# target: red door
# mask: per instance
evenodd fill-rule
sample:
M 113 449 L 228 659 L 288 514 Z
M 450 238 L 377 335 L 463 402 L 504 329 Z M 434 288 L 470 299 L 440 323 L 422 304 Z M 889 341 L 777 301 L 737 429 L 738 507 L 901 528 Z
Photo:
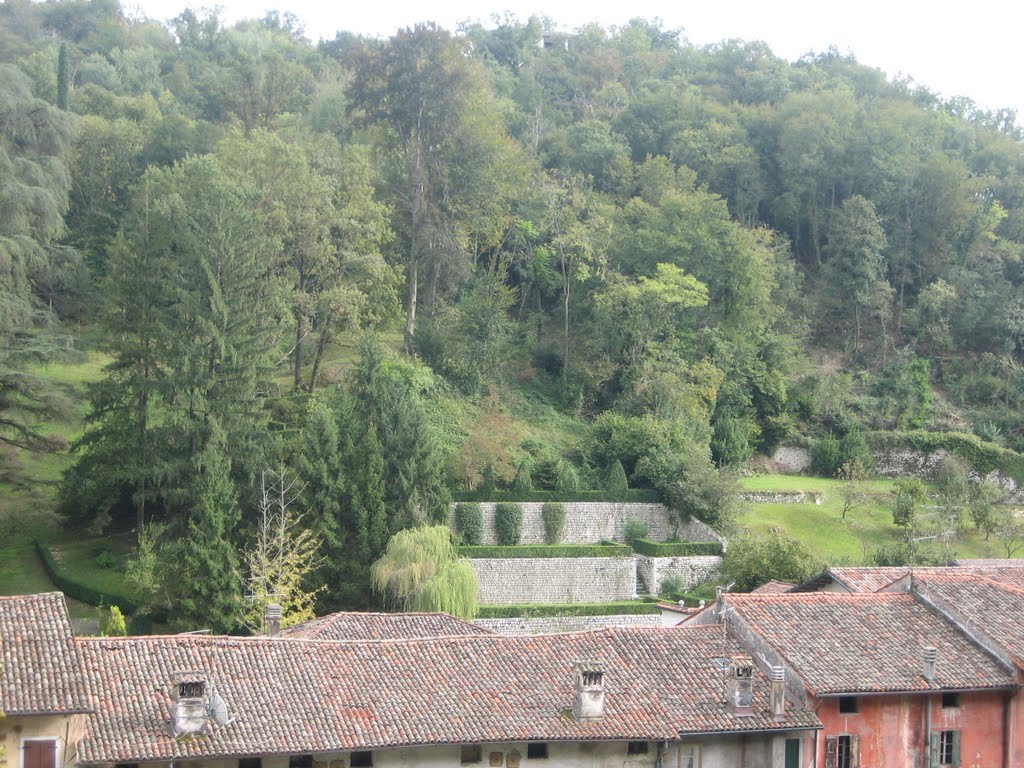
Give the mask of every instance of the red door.
M 53 740 L 32 740 L 23 742 L 24 757 L 23 768 L 56 768 L 56 749 L 57 743 Z

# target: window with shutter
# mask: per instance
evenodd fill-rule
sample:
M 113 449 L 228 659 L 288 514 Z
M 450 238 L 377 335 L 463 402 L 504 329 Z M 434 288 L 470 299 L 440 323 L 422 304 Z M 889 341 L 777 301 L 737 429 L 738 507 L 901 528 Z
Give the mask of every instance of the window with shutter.
M 960 747 L 961 735 L 960 731 L 948 730 L 946 731 L 932 732 L 930 741 L 931 751 L 931 757 L 930 764 L 935 768 L 942 766 L 960 766 L 961 762 L 960 755 Z
M 837 737 L 833 736 L 826 737 L 825 762 L 825 768 L 837 768 Z

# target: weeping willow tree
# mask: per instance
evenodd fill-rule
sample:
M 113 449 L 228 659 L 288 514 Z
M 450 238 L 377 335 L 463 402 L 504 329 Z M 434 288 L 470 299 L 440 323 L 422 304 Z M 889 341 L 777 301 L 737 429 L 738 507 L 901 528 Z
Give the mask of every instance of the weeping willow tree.
M 401 611 L 443 611 L 465 619 L 472 619 L 477 613 L 478 581 L 467 559 L 459 558 L 449 527 L 438 525 L 401 530 L 391 538 L 383 555 L 372 565 L 371 572 L 372 582 L 375 590 L 386 595 Z

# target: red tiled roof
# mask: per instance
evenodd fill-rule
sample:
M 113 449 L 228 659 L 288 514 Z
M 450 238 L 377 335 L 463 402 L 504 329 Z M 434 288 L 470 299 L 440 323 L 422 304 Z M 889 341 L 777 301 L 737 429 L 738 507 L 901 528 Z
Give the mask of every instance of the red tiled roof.
M 821 726 L 813 712 L 791 709 L 783 723 L 776 723 L 769 713 L 765 680 L 755 676 L 755 715 L 736 718 L 722 703 L 722 673 L 712 661 L 723 653 L 721 628 L 699 627 L 690 629 L 628 628 L 536 637 L 485 635 L 397 641 L 338 642 L 259 638 L 232 638 L 192 636 L 83 639 L 79 640 L 97 709 L 79 746 L 79 760 L 87 764 L 246 755 L 329 752 L 431 744 L 572 740 L 670 740 L 681 732 L 787 730 Z M 207 669 L 212 687 L 224 698 L 234 721 L 199 738 L 174 739 L 169 730 L 169 688 L 177 671 Z M 605 665 L 606 715 L 599 720 L 579 722 L 572 715 L 575 664 L 594 661 Z
M 993 640 L 1009 654 L 1020 667 L 1024 666 L 1024 588 L 973 573 L 958 571 L 962 569 L 949 569 L 944 573 L 933 573 L 914 577 L 922 584 L 925 591 L 938 598 L 950 611 Z
M 793 583 L 776 580 L 772 580 L 752 590 L 750 594 L 778 594 L 788 592 L 794 585 Z
M 335 640 L 407 639 L 477 634 L 489 634 L 488 630 L 444 613 L 375 613 L 341 612 L 317 618 L 283 630 L 281 635 L 293 638 Z
M 82 677 L 80 660 L 62 593 L 55 592 L 28 596 L 0 597 L 0 711 L 8 715 L 85 712 L 90 709 Z
M 797 588 L 808 592 L 810 587 L 818 587 L 832 578 L 856 593 L 867 593 L 879 591 L 910 574 L 911 569 L 905 565 L 894 567 L 829 567 L 820 575 Z M 977 560 L 975 561 L 957 561 L 962 564 L 951 566 L 923 567 L 914 567 L 913 572 L 921 577 L 930 574 L 953 572 L 963 573 L 968 572 L 993 579 L 999 582 L 1024 587 L 1024 568 L 1019 565 L 1018 561 L 996 560 Z
M 975 645 L 950 622 L 936 615 L 908 593 L 863 594 L 795 593 L 772 595 L 727 595 L 727 604 L 785 658 L 815 694 L 994 688 L 1013 686 L 1013 674 L 990 655 Z M 935 680 L 929 681 L 922 674 L 922 650 L 926 645 L 938 648 Z

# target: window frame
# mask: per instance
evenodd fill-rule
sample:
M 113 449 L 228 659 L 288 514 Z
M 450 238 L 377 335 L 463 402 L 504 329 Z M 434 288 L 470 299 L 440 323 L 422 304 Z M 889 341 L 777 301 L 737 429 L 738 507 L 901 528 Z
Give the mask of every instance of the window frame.
M 527 753 L 526 758 L 529 760 L 549 759 L 549 753 L 548 742 L 527 742 Z
M 360 750 L 349 753 L 349 768 L 372 768 L 374 764 L 374 752 L 370 750 Z M 358 755 L 358 762 L 356 757 Z
M 840 715 L 859 714 L 859 696 L 840 696 L 838 700 L 838 711 Z
M 647 741 L 629 741 L 627 744 L 627 755 L 630 756 L 644 755 L 649 754 L 650 748 L 650 743 Z
M 481 763 L 483 758 L 482 744 L 463 744 L 460 748 L 460 765 L 468 765 Z

